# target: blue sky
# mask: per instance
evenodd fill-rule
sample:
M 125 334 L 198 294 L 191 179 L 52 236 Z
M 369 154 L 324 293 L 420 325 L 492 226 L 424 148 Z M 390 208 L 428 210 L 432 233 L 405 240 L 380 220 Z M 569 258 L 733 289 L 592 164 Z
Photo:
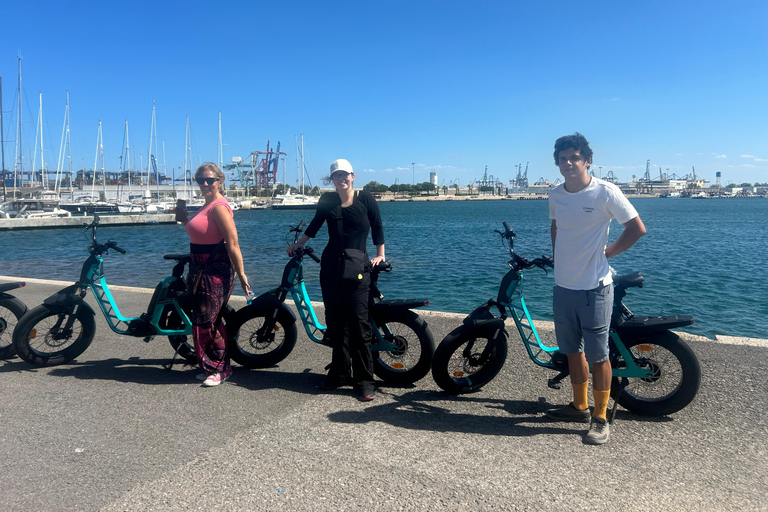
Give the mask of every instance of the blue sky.
M 435 169 L 440 183 L 468 182 L 488 173 L 505 181 L 515 177 L 517 164 L 528 165 L 528 180 L 559 178 L 551 151 L 556 137 L 580 130 L 591 142 L 597 174 L 612 172 L 623 182 L 644 174 L 647 159 L 655 177 L 661 168 L 682 177 L 694 166 L 698 175 L 714 183 L 716 171 L 722 172 L 722 183 L 768 182 L 768 8 L 764 2 L 582 2 L 477 2 L 425 1 L 78 2 L 30 1 L 3 3 L 0 36 L 0 73 L 2 77 L 6 167 L 13 168 L 17 115 L 17 55 L 22 55 L 22 138 L 27 156 L 34 150 L 39 94 L 43 94 L 43 133 L 47 167 L 56 168 L 63 124 L 66 90 L 70 93 L 73 168 L 93 167 L 99 119 L 103 124 L 106 169 L 117 171 L 123 143 L 124 121 L 128 121 L 132 152 L 146 164 L 153 97 L 157 104 L 158 158 L 163 165 L 163 141 L 168 175 L 183 166 L 186 116 L 190 119 L 194 163 L 217 159 L 218 111 L 222 117 L 225 163 L 280 141 L 287 156 L 287 182 L 296 181 L 295 136 L 304 133 L 308 169 L 319 179 L 334 158 L 348 158 L 356 170 L 358 186 L 373 180 L 388 184 L 425 181 Z

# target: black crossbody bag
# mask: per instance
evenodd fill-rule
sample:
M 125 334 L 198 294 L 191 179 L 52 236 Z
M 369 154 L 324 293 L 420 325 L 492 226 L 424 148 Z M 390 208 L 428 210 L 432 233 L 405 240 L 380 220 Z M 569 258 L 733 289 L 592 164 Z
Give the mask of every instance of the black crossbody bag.
M 363 280 L 365 273 L 369 271 L 369 265 L 370 263 L 367 252 L 352 248 L 344 248 L 343 217 L 342 205 L 338 205 L 336 212 L 337 222 L 337 227 L 341 240 L 343 249 L 340 264 L 341 275 L 344 281 L 358 283 Z M 358 197 L 358 191 L 355 191 L 355 197 Z

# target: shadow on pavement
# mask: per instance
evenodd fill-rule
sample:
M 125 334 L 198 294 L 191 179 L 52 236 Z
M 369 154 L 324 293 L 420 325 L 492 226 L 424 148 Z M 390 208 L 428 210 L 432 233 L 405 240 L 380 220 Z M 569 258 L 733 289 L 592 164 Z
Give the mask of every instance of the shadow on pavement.
M 395 401 L 369 407 L 362 411 L 338 411 L 328 415 L 329 420 L 344 423 L 357 423 L 380 422 L 407 429 L 446 432 L 473 433 L 486 435 L 529 436 L 544 434 L 564 434 L 573 435 L 573 428 L 564 428 L 564 424 L 554 423 L 544 417 L 544 412 L 552 406 L 544 402 L 538 402 L 461 397 L 454 397 L 435 391 L 420 390 L 406 393 L 400 396 L 390 395 Z M 480 408 L 477 413 L 457 413 L 443 406 L 451 403 Z M 482 414 L 482 408 L 504 410 L 510 415 L 522 415 L 516 417 Z
M 420 390 L 406 393 L 400 396 L 386 393 L 393 401 L 369 407 L 361 411 L 350 410 L 333 412 L 328 415 L 330 421 L 345 423 L 359 423 L 380 422 L 407 429 L 446 432 L 473 433 L 485 435 L 528 436 L 544 434 L 564 434 L 573 435 L 574 430 L 586 430 L 587 425 L 574 423 L 557 423 L 547 418 L 544 413 L 555 406 L 544 401 L 509 400 L 448 395 L 440 391 Z M 636 415 L 626 411 L 617 411 L 616 420 L 648 422 L 667 422 L 674 420 L 669 417 L 645 417 Z M 502 410 L 509 415 L 483 414 L 484 409 Z M 459 408 L 465 409 L 470 408 L 477 412 L 455 412 Z M 457 404 L 455 408 L 446 408 L 452 404 Z M 385 395 L 380 388 L 379 395 Z

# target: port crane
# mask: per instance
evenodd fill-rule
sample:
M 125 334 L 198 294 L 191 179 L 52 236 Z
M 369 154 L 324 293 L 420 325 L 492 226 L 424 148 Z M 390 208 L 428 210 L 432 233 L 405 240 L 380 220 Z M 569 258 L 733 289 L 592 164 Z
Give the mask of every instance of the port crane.
M 516 178 L 514 180 L 510 180 L 510 184 L 516 189 L 524 189 L 528 187 L 528 177 L 527 177 L 529 162 L 527 162 L 524 171 L 522 171 L 522 164 L 518 164 L 515 166 L 517 170 Z
M 254 185 L 258 188 L 266 188 L 275 184 L 280 156 L 286 156 L 286 153 L 280 151 L 280 142 L 277 143 L 277 148 L 273 151 L 270 150 L 270 142 L 267 141 L 266 151 L 253 151 L 243 159 L 237 158 L 233 158 L 233 163 L 224 167 L 229 170 L 235 169 L 237 176 L 234 181 L 239 181 L 244 188 Z

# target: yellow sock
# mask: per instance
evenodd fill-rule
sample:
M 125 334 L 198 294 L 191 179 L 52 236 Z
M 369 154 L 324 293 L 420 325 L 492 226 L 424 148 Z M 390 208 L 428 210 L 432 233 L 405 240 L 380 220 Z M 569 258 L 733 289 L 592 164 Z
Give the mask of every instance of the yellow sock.
M 606 412 L 610 394 L 610 390 L 601 391 L 593 389 L 593 394 L 595 405 L 594 410 L 592 416 L 600 418 L 604 420 L 606 419 Z
M 580 384 L 572 383 L 573 393 L 574 398 L 573 403 L 574 407 L 579 410 L 583 410 L 588 408 L 587 389 L 588 391 L 588 381 L 584 381 L 586 382 Z

